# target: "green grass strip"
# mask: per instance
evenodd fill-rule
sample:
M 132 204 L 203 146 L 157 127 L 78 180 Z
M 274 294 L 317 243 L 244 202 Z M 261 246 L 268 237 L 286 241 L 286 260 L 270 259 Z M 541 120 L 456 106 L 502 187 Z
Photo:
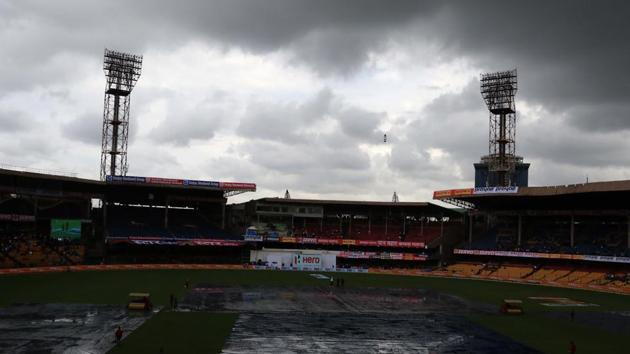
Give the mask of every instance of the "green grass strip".
M 328 282 L 311 277 L 308 272 L 299 272 L 228 270 L 133 270 L 129 271 L 93 271 L 66 273 L 55 273 L 0 276 L 0 307 L 13 303 L 71 303 L 126 304 L 129 292 L 147 292 L 151 294 L 152 302 L 157 305 L 168 305 L 170 294 L 181 296 L 185 291 L 184 284 L 187 279 L 192 284 L 205 283 L 217 286 L 328 286 Z M 599 307 L 579 309 L 585 311 L 630 310 L 630 297 L 628 296 L 575 289 L 557 288 L 532 285 L 463 279 L 363 274 L 332 274 L 344 278 L 346 288 L 376 287 L 381 288 L 418 288 L 431 289 L 455 295 L 469 300 L 492 304 L 498 307 L 503 299 L 510 298 L 526 300 L 524 305 L 527 312 L 557 310 L 544 307 L 533 301 L 527 301 L 527 297 L 538 296 L 549 296 L 566 297 L 600 305 Z
M 237 317 L 237 314 L 225 313 L 195 312 L 178 312 L 162 311 L 148 320 L 136 330 L 126 337 L 108 353 L 113 354 L 140 354 L 144 353 L 185 354 L 201 354 L 220 353 Z
M 574 341 L 577 348 L 577 353 L 583 354 L 588 353 L 598 354 L 605 353 L 620 353 L 627 349 L 627 337 L 592 327 L 582 325 L 565 320 L 546 317 L 540 314 L 527 314 L 520 316 L 508 316 L 496 314 L 498 315 L 471 315 L 470 319 L 479 324 L 511 338 L 521 343 L 545 353 L 568 353 L 570 341 Z

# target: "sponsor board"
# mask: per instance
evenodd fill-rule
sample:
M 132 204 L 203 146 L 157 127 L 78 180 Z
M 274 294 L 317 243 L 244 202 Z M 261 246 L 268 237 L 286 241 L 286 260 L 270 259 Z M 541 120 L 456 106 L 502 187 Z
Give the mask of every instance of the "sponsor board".
M 146 177 L 146 183 L 152 184 L 171 185 L 183 185 L 183 180 L 179 179 L 162 178 L 158 177 Z
M 623 263 L 630 264 L 630 257 L 622 257 L 608 256 L 588 255 L 584 255 L 582 256 L 584 260 L 602 262 Z
M 423 261 L 428 258 L 426 255 L 422 254 L 402 253 L 372 252 L 366 252 L 356 251 L 352 252 L 348 251 L 342 251 L 337 254 L 337 258 L 360 259 L 383 259 L 402 260 Z
M 220 184 L 220 182 L 216 181 L 212 181 L 192 180 L 183 180 L 183 185 L 199 187 L 204 187 L 219 188 Z
M 465 188 L 461 189 L 456 189 L 444 190 L 434 191 L 433 198 L 434 199 L 448 198 L 460 196 L 468 196 L 473 194 L 474 190 L 473 188 Z
M 234 190 L 244 190 L 255 191 L 256 189 L 256 184 L 252 183 L 229 182 L 219 182 L 219 184 L 220 188 Z
M 556 259 L 579 260 L 618 263 L 625 263 L 630 264 L 630 258 L 626 257 L 601 256 L 589 255 L 566 254 L 552 253 L 525 252 L 515 251 L 476 250 L 461 249 L 454 249 L 455 254 L 469 255 L 490 256 L 512 257 L 527 258 L 539 258 Z
M 108 175 L 106 178 L 106 182 L 111 183 L 125 183 L 144 184 L 167 185 L 175 185 L 193 187 L 213 188 L 218 189 L 232 190 L 255 191 L 256 189 L 256 184 L 252 183 L 230 182 L 209 181 L 184 179 L 176 179 L 156 177 L 128 176 L 116 176 Z
M 326 239 L 320 238 L 316 240 L 318 244 L 331 245 L 337 245 L 342 243 L 339 243 L 343 240 L 337 239 Z
M 305 269 L 313 270 L 317 270 L 321 269 L 323 264 L 321 255 L 317 254 L 298 254 L 294 256 L 294 264 L 296 264 L 298 269 L 307 270 Z
M 249 233 L 246 234 L 242 236 L 244 241 L 253 242 L 259 242 L 263 241 L 263 236 L 261 235 Z
M 171 245 L 182 246 L 214 246 L 237 247 L 243 245 L 243 241 L 215 239 L 183 239 L 175 238 L 177 239 L 154 237 L 107 237 L 106 242 L 111 244 L 122 243 L 126 243 L 140 245 L 158 245 L 167 246 Z
M 518 186 L 509 186 L 505 187 L 475 187 L 473 191 L 474 196 L 475 195 L 490 194 L 513 194 L 518 193 Z
M 357 240 L 351 239 L 338 239 L 316 238 L 291 237 L 287 236 L 281 236 L 278 240 L 284 243 L 312 244 L 333 245 L 350 245 L 369 246 L 388 247 L 411 248 L 424 248 L 426 243 L 420 242 L 394 241 Z M 266 240 L 270 240 L 268 236 Z
M 266 240 L 269 241 L 279 241 L 280 237 L 278 232 L 276 231 L 270 231 L 265 237 Z
M 106 182 L 115 182 L 134 183 L 146 183 L 146 179 L 145 177 L 135 176 L 113 176 L 110 175 L 106 176 Z

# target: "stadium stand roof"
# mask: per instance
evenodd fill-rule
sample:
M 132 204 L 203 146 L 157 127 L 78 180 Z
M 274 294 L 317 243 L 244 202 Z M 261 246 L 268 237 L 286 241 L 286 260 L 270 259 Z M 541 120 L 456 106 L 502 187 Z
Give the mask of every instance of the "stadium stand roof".
M 336 208 L 359 209 L 365 208 L 376 209 L 385 209 L 385 208 L 402 210 L 409 209 L 423 209 L 429 212 L 457 213 L 457 210 L 443 207 L 439 205 L 428 202 L 402 202 L 380 201 L 362 201 L 340 200 L 312 199 L 292 199 L 273 197 L 275 198 L 262 198 L 254 201 L 261 203 L 268 203 L 302 205 L 316 205 L 331 208 Z
M 165 194 L 176 195 L 181 198 L 192 197 L 210 197 L 215 198 L 237 193 L 256 190 L 256 185 L 252 183 L 205 181 L 181 179 L 172 179 L 152 177 L 124 176 L 108 176 L 107 181 L 103 181 L 50 174 L 20 171 L 5 169 L 0 169 L 0 192 L 34 195 L 49 195 L 57 197 L 67 197 L 76 196 L 96 198 L 100 198 L 106 195 L 114 195 L 123 196 L 130 193 L 139 192 L 145 195 L 149 190 L 154 191 L 158 194 Z
M 465 205 L 477 209 L 513 209 L 572 210 L 576 209 L 605 210 L 630 209 L 628 202 L 630 198 L 630 180 L 621 180 L 619 181 L 612 181 L 565 185 L 533 187 L 504 187 L 472 188 L 444 190 L 434 192 L 434 199 L 443 201 L 458 205 Z

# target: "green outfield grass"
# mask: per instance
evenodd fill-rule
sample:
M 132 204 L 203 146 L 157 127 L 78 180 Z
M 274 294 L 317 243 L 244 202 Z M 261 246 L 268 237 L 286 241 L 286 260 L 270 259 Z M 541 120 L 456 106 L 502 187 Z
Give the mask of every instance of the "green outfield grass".
M 225 313 L 191 312 L 178 312 L 162 311 L 156 315 L 127 337 L 119 344 L 107 353 L 110 354 L 123 354 L 154 353 L 159 354 L 161 349 L 165 353 L 183 354 L 208 353 L 220 353 L 225 341 L 228 336 L 237 317 L 237 314 Z
M 525 316 L 507 317 L 499 315 L 471 315 L 472 320 L 534 348 L 550 353 L 566 353 L 569 340 L 576 340 L 580 354 L 589 352 L 598 353 L 614 352 L 614 348 L 627 348 L 627 337 L 571 322 L 568 315 L 566 319 L 548 319 L 543 312 L 559 309 L 545 307 L 526 298 L 536 296 L 566 297 L 599 305 L 599 307 L 575 308 L 576 313 L 591 311 L 630 311 L 630 297 L 626 296 L 573 289 L 556 288 L 532 285 L 463 279 L 357 274 L 333 274 L 344 278 L 347 287 L 425 288 L 455 295 L 471 301 L 489 304 L 498 307 L 502 300 L 508 298 L 524 300 Z M 52 303 L 56 302 L 79 303 L 126 304 L 128 292 L 142 291 L 151 293 L 153 302 L 158 305 L 168 305 L 170 293 L 180 296 L 185 292 L 184 283 L 207 283 L 218 286 L 240 285 L 293 286 L 328 286 L 327 282 L 310 276 L 308 272 L 295 272 L 232 270 L 140 270 L 136 271 L 98 271 L 0 276 L 0 307 L 13 303 Z M 158 353 L 154 347 L 141 347 L 147 337 L 162 333 L 181 333 L 172 337 L 184 342 L 195 352 L 201 347 L 219 351 L 228 333 L 234 320 L 233 315 L 203 313 L 182 315 L 170 312 L 161 314 L 148 321 L 126 340 L 116 352 L 145 352 L 142 348 Z M 198 330 L 200 322 L 205 327 L 215 325 L 222 329 L 216 332 L 220 338 L 209 338 L 194 331 L 187 332 L 185 328 L 191 326 Z M 192 337 L 186 337 L 184 333 L 190 333 Z M 199 343 L 195 344 L 195 338 L 199 338 Z

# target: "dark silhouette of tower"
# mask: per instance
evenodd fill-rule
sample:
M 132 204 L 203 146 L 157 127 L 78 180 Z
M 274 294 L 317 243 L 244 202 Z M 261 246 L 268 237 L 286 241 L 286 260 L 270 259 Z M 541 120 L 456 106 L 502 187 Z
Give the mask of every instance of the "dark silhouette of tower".
M 103 69 L 106 77 L 102 137 L 102 146 L 100 176 L 103 181 L 107 175 L 126 175 L 128 169 L 127 160 L 128 129 L 130 105 L 130 94 L 141 74 L 142 62 L 142 56 L 134 55 L 105 49 Z
M 496 186 L 528 186 L 528 172 L 529 164 L 523 163 L 523 158 L 515 154 L 516 111 L 514 98 L 517 90 L 517 74 L 516 70 L 482 74 L 480 82 L 480 91 L 489 111 L 489 153 L 481 158 L 481 162 L 475 164 L 475 187 Z

